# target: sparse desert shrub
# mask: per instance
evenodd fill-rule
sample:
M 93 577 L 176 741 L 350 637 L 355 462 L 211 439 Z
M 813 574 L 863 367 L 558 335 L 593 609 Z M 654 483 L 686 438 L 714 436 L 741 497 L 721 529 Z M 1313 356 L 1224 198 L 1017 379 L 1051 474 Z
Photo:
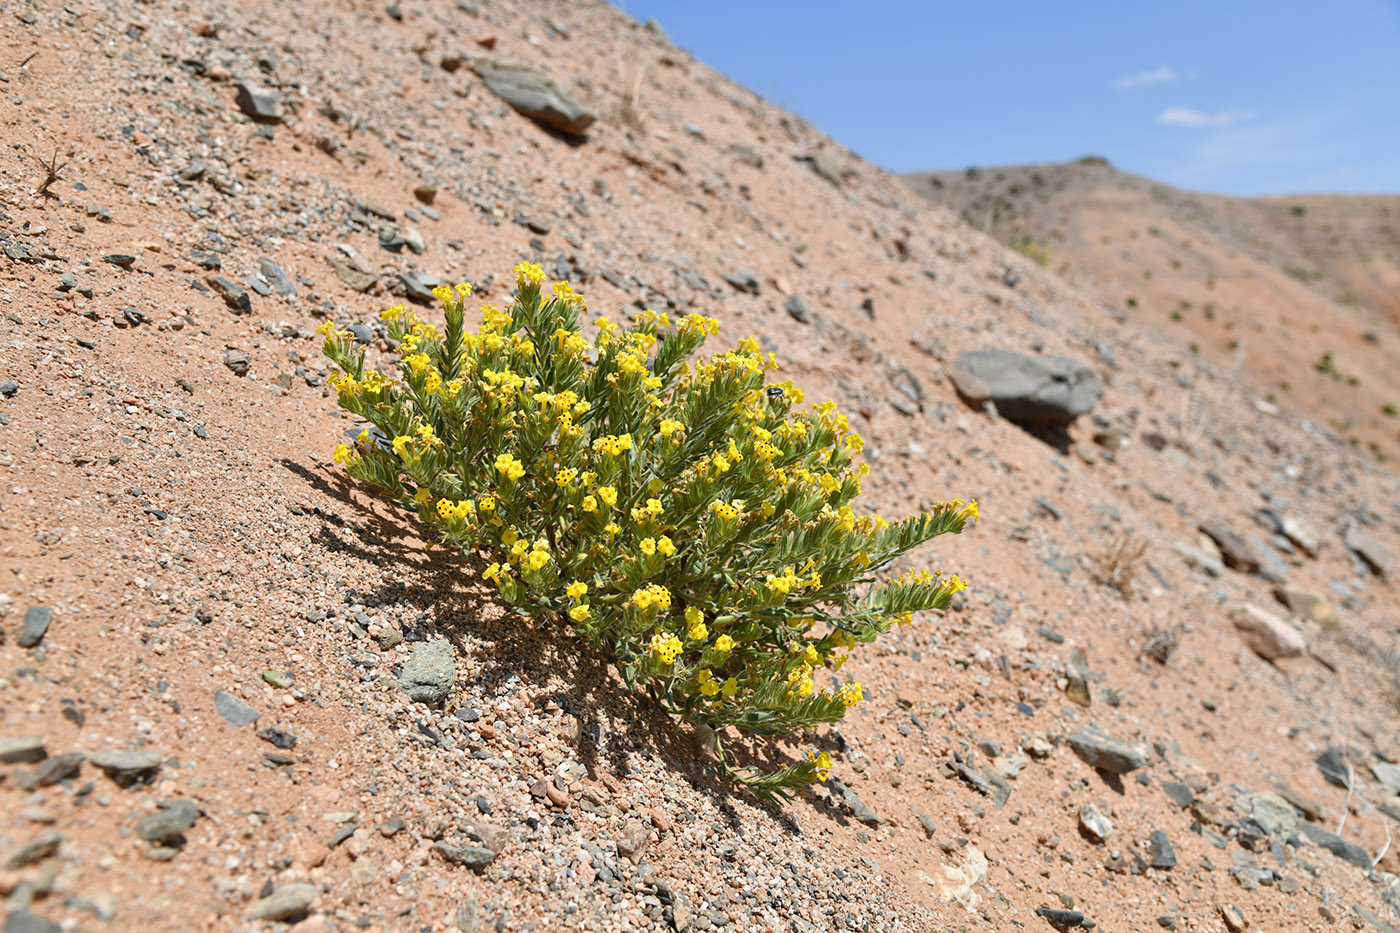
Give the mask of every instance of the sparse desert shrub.
M 1104 583 L 1116 589 L 1126 598 L 1131 598 L 1135 593 L 1136 580 L 1147 544 L 1145 540 L 1125 531 L 1113 539 L 1096 560 L 1098 578 Z
M 1146 633 L 1140 654 L 1150 658 L 1160 664 L 1166 664 L 1179 644 L 1180 640 L 1180 629 L 1174 626 L 1165 629 L 1155 625 Z
M 838 721 L 863 695 L 859 682 L 828 689 L 815 678 L 838 671 L 855 644 L 871 642 L 920 610 L 945 610 L 965 584 L 958 576 L 923 572 L 880 580 L 879 573 L 902 553 L 977 518 L 977 504 L 954 499 L 896 524 L 852 509 L 868 467 L 855 461 L 864 444 L 832 402 L 803 408 L 803 392 L 790 382 L 767 382 L 777 363 L 750 338 L 706 361 L 692 357 L 719 325 L 697 314 L 675 321 L 647 310 L 627 329 L 602 320 L 592 341 L 579 332 L 583 299 L 565 282 L 542 294 L 539 266 L 516 266 L 517 294 L 507 311 L 483 306 L 481 326 L 472 334 L 463 325 L 470 285 L 436 289 L 446 320 L 442 330 L 398 306 L 382 313 L 400 357 L 391 373 L 372 370 L 352 335 L 323 324 L 324 352 L 341 371 L 332 379 L 342 407 L 367 423 L 352 444 L 337 446 L 334 457 L 350 474 L 413 512 L 444 544 L 490 561 L 483 574 L 527 623 L 569 628 L 609 655 L 629 688 L 648 693 L 665 711 L 693 723 L 771 736 Z M 720 744 L 719 764 L 765 801 L 787 799 L 797 788 L 827 776 L 832 762 L 824 753 L 762 775 L 728 767 Z
M 1027 234 L 1022 234 L 1015 239 L 1011 245 L 1014 250 L 1035 262 L 1040 266 L 1044 268 L 1048 266 L 1052 257 L 1052 252 L 1050 248 L 1038 242 Z

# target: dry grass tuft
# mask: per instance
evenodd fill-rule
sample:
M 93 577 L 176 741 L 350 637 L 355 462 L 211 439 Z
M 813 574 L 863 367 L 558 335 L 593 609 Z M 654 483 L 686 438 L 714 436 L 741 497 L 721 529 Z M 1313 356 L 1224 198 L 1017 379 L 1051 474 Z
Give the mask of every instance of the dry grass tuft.
M 1131 598 L 1134 594 L 1141 561 L 1147 547 L 1146 540 L 1125 531 L 1111 542 L 1108 546 L 1097 558 L 1097 571 L 1099 579 L 1104 583 L 1116 589 L 1126 598 Z

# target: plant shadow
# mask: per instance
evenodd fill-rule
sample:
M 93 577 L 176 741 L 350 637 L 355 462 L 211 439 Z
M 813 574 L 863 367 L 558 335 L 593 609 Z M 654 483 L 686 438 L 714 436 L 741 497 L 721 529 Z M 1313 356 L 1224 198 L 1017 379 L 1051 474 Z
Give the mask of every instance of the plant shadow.
M 368 605 L 402 603 L 433 612 L 436 633 L 453 643 L 460 681 L 469 681 L 480 696 L 507 695 L 523 683 L 546 684 L 559 675 L 566 687 L 536 700 L 541 707 L 552 701 L 580 722 L 580 735 L 574 749 L 579 761 L 596 780 L 603 769 L 621 778 L 630 775 L 632 755 L 655 756 L 691 787 L 709 797 L 731 828 L 741 828 L 740 804 L 766 810 L 790 833 L 801 833 L 796 821 L 784 810 L 766 806 L 718 771 L 697 730 L 668 716 L 648 696 L 627 689 L 606 651 L 559 627 L 538 624 L 514 613 L 479 576 L 486 563 L 474 555 L 461 556 L 418 537 L 408 512 L 372 496 L 337 473 L 283 458 L 280 464 L 314 491 L 346 507 L 341 515 L 313 508 L 320 522 L 311 539 L 314 544 L 357 561 L 397 569 L 388 582 L 352 591 L 355 600 Z M 726 755 L 740 767 L 771 771 L 797 762 L 774 741 L 726 743 Z M 422 640 L 430 633 L 415 631 L 405 636 Z M 836 815 L 820 802 L 815 811 Z

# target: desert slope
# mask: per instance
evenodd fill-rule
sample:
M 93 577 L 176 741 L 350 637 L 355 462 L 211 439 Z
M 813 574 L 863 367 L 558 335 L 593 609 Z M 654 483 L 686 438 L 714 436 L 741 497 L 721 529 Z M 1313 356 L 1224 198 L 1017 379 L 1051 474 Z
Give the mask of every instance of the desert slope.
M 1393 566 L 1400 492 L 1393 474 L 1283 403 L 1270 415 L 1253 389 L 1156 317 L 1126 315 L 972 228 L 605 4 L 591 3 L 153 3 L 7 8 L 0 40 L 0 529 L 0 882 L 9 929 L 218 930 L 1009 930 L 1091 921 L 1101 929 L 1296 929 L 1397 920 L 1395 634 Z M 837 758 L 836 777 L 778 814 L 718 781 L 695 736 L 671 726 L 569 638 L 512 623 L 470 566 L 418 538 L 404 517 L 344 482 L 328 456 L 344 430 L 313 331 L 324 319 L 359 328 L 383 361 L 377 314 L 436 280 L 472 280 L 484 302 L 507 302 L 510 267 L 524 258 L 576 283 L 597 318 L 652 308 L 716 315 L 729 342 L 752 331 L 814 399 L 834 397 L 867 436 L 869 506 L 894 516 L 955 494 L 981 501 L 980 526 L 920 557 L 974 583 L 956 612 L 917 620 L 839 671 L 864 683 L 867 700 L 814 740 Z M 991 347 L 1076 357 L 1104 377 L 1105 395 L 1063 451 L 958 400 L 945 369 L 964 351 Z M 536 66 L 599 116 L 582 139 L 547 130 L 506 106 L 471 68 L 483 56 Z M 1225 526 L 1327 612 L 1289 614 L 1261 575 L 1222 568 L 1201 524 Z M 1266 609 L 1307 649 L 1270 664 L 1229 621 L 1243 603 Z M 440 706 L 410 702 L 398 675 L 444 639 L 451 662 Z M 1096 729 L 1139 766 L 1122 777 L 1092 767 L 1073 748 Z M 1111 569 L 1097 558 L 1129 535 L 1144 555 Z M 1330 749 L 1351 787 L 1331 784 L 1313 760 Z M 1273 515 L 1309 542 L 1306 549 L 1273 532 Z
M 1400 319 L 1400 196 L 1303 196 L 1245 200 L 1183 191 L 1088 160 L 1063 164 L 1002 167 L 905 175 L 912 188 L 980 229 L 1038 258 L 1121 314 L 1148 324 L 1224 365 L 1238 366 L 1258 392 L 1329 427 L 1350 441 L 1387 457 L 1400 453 L 1400 423 L 1388 410 L 1400 405 L 1400 387 L 1392 368 Z

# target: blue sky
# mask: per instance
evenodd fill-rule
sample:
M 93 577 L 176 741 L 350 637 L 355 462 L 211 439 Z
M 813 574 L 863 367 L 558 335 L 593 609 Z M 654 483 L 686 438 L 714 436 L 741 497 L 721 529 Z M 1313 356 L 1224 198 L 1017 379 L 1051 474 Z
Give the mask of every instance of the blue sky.
M 1335 0 L 1308 4 L 1297 2 L 1060 3 L 896 2 L 890 0 L 615 0 L 639 21 L 655 17 L 675 42 L 707 64 L 798 114 L 869 160 L 896 171 L 1070 160 L 1089 153 L 1107 156 L 1117 167 L 1186 188 L 1240 195 L 1280 194 L 1316 191 L 1400 193 L 1400 0 Z

